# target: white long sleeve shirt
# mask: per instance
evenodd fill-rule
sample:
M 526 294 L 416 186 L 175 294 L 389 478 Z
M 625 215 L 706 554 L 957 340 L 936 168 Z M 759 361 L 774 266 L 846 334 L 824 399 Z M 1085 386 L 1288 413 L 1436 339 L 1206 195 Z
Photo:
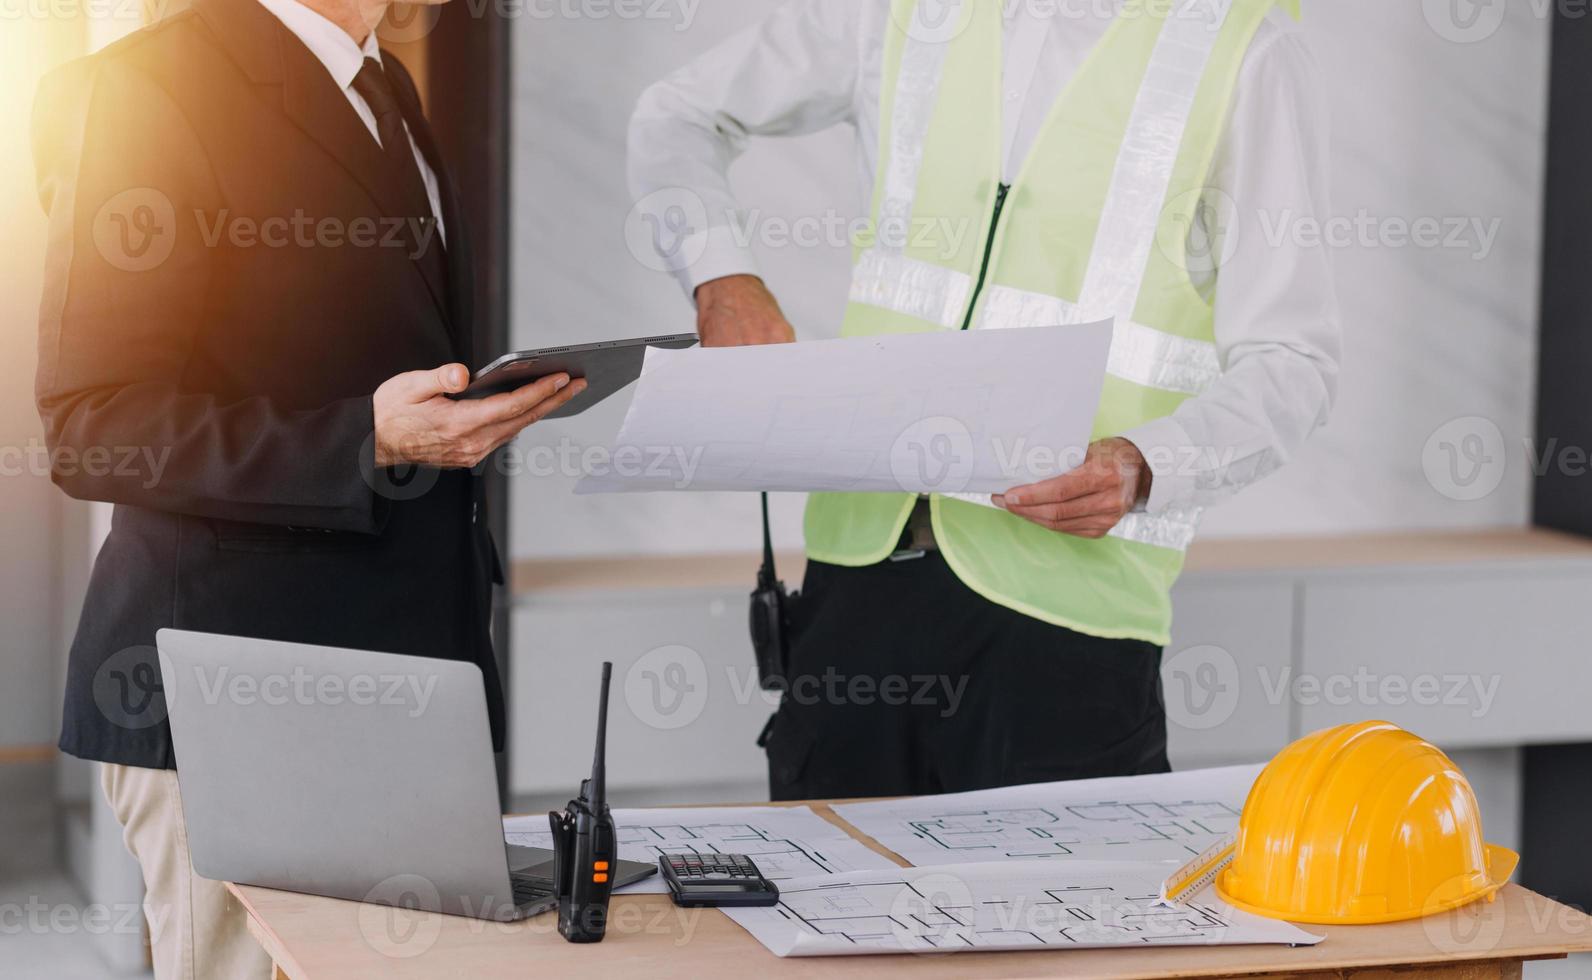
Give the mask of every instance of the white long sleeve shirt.
M 1318 240 L 1292 232 L 1327 219 L 1324 110 L 1314 79 L 1314 63 L 1292 19 L 1275 9 L 1262 24 L 1245 58 L 1228 122 L 1208 180 L 1205 201 L 1226 223 L 1192 230 L 1215 240 L 1199 249 L 1219 257 L 1219 268 L 1197 284 L 1215 303 L 1215 341 L 1224 372 L 1211 389 L 1184 402 L 1174 414 L 1122 434 L 1140 448 L 1155 473 L 1148 512 L 1202 507 L 1219 501 L 1285 463 L 1326 419 L 1335 395 L 1341 339 L 1328 255 Z M 727 40 L 649 89 L 640 100 L 629 131 L 630 190 L 639 202 L 659 191 L 686 187 L 705 203 L 708 226 L 675 251 L 695 258 L 675 271 L 689 296 L 704 282 L 734 274 L 758 274 L 757 263 L 731 222 L 738 209 L 727 171 L 752 136 L 801 135 L 845 123 L 853 127 L 861 200 L 871 200 L 878 151 L 880 87 L 889 0 L 791 0 L 764 22 Z M 1050 108 L 1110 24 L 1114 5 L 1090 0 L 1056 0 L 1050 3 L 1006 3 L 1003 122 L 1006 181 L 1013 181 L 1043 127 Z

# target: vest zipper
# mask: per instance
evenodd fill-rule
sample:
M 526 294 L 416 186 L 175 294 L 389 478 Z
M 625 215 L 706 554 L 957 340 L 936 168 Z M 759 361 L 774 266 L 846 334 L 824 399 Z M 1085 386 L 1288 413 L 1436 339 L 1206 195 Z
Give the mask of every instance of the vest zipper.
M 987 276 L 1000 219 L 1011 185 L 1001 182 L 998 186 L 987 239 L 978 276 L 973 289 L 965 319 L 960 329 L 965 330 L 969 329 Z

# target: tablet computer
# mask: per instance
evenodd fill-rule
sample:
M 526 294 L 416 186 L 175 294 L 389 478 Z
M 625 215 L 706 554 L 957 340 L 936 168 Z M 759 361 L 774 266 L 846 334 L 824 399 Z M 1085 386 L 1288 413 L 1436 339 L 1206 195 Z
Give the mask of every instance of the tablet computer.
M 641 373 L 646 349 L 650 347 L 681 349 L 697 345 L 698 337 L 694 334 L 677 334 L 514 352 L 503 356 L 476 372 L 469 387 L 457 397 L 468 399 L 480 398 L 511 390 L 553 374 L 566 373 L 572 378 L 585 378 L 588 390 L 546 418 L 560 418 L 578 415 L 635 381 Z

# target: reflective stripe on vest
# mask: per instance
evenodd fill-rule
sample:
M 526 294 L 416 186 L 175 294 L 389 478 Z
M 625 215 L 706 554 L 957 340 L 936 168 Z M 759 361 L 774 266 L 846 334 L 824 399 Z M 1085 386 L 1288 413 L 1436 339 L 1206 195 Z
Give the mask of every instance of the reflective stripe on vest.
M 1080 302 L 998 286 L 986 288 L 976 328 L 1082 323 L 1110 317 L 1117 321 L 1106 372 L 1135 384 L 1188 394 L 1202 393 L 1221 372 L 1214 343 L 1180 337 L 1131 321 L 1196 89 L 1231 6 L 1231 0 L 1182 0 L 1183 9 L 1168 16 L 1147 71 L 1119 154 Z M 892 143 L 884 173 L 879 222 L 910 226 L 923 159 L 922 147 L 938 94 L 938 73 L 948 45 L 929 38 L 932 25 L 919 21 L 904 51 L 890 129 Z M 860 253 L 854 268 L 849 300 L 951 328 L 962 324 L 975 281 L 967 273 L 904 256 L 899 246 L 879 242 Z M 922 19 L 925 7 L 920 3 L 912 13 Z
M 851 302 L 878 307 L 948 328 L 959 327 L 971 297 L 973 278 L 960 271 L 914 259 L 882 246 L 876 246 L 863 252 L 854 266 L 850 295 Z
M 1231 0 L 1184 0 L 1165 20 L 1139 92 L 1119 153 L 1078 306 L 1101 316 L 1133 317 L 1173 172 L 1201 79 L 1231 7 Z
M 1203 392 L 1220 376 L 1221 368 L 1214 342 L 1181 337 L 1133 322 L 1124 315 L 1116 315 L 1106 373 L 1142 386 L 1193 395 Z M 986 288 L 985 303 L 976 325 L 982 328 L 1002 328 L 1090 323 L 1103 317 L 1100 313 L 1091 314 L 1083 306 L 1058 298 L 1002 286 Z

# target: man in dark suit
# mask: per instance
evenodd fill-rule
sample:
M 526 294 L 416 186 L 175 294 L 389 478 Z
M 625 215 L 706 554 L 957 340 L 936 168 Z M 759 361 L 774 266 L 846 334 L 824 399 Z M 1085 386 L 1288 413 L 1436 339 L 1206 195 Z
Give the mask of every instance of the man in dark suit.
M 59 486 L 74 497 L 115 503 L 113 527 L 98 556 L 70 658 L 61 749 L 103 763 L 103 787 L 145 876 L 158 977 L 267 975 L 268 966 L 220 887 L 191 873 L 153 644 L 157 629 L 168 627 L 468 660 L 483 670 L 494 742 L 503 745 L 503 704 L 488 631 L 493 583 L 502 581 L 475 469 L 491 451 L 583 390 L 562 375 L 484 401 L 453 401 L 474 362 L 468 229 L 408 73 L 373 40 L 387 0 L 196 0 L 193 7 L 58 72 L 45 82 L 34 117 L 41 197 L 52 221 L 36 390 Z

